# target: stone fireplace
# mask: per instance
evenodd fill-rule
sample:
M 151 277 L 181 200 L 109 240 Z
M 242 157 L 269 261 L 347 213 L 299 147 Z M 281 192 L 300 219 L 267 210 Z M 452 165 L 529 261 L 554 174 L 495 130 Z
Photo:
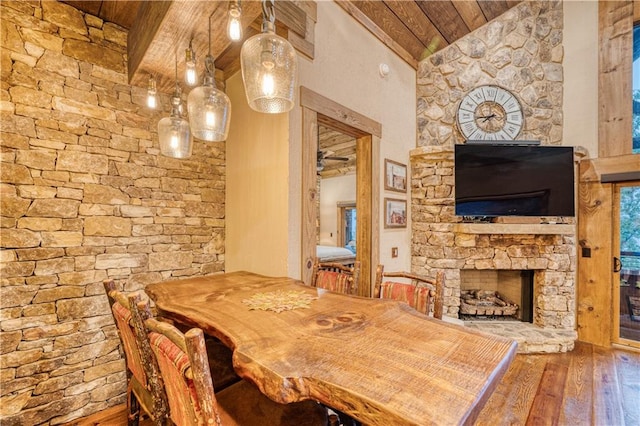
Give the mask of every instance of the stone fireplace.
M 437 271 L 444 271 L 446 278 L 443 315 L 459 318 L 460 300 L 463 276 L 483 271 L 495 274 L 511 271 L 533 271 L 533 290 L 531 296 L 531 323 L 519 321 L 517 326 L 501 325 L 499 333 L 515 338 L 510 328 L 516 327 L 521 352 L 557 352 L 571 350 L 576 337 L 575 326 L 576 303 L 575 292 L 576 249 L 575 244 L 575 224 L 572 220 L 565 223 L 462 223 L 460 217 L 454 215 L 454 203 L 453 152 L 452 148 L 430 146 L 414 149 L 411 154 L 412 178 L 412 271 L 431 276 Z M 467 325 L 493 332 L 494 325 L 479 325 L 475 323 Z

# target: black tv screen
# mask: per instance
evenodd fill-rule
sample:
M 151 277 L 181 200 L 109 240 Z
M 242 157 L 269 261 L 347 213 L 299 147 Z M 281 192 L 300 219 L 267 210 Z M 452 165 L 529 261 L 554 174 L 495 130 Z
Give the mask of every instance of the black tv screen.
M 574 162 L 573 147 L 559 146 L 508 145 L 479 143 L 455 145 L 455 214 L 461 216 L 489 217 L 504 216 L 574 216 Z

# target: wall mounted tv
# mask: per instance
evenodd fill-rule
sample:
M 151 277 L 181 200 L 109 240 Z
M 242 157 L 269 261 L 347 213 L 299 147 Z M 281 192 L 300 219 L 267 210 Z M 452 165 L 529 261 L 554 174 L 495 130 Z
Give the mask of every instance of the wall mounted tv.
M 455 144 L 455 214 L 461 216 L 484 217 L 509 216 L 574 216 L 574 160 L 573 147 L 555 146 L 513 145 L 484 143 Z

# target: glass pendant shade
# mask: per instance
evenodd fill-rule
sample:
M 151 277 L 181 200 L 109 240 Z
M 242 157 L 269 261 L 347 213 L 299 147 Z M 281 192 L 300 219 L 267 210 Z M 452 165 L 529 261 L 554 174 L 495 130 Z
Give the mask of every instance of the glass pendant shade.
M 241 65 L 243 81 L 248 103 L 251 108 L 259 112 L 270 113 L 280 113 L 289 111 L 294 107 L 295 91 L 297 80 L 297 56 L 294 49 L 288 41 L 272 32 L 264 32 L 247 39 L 241 48 Z
M 192 153 L 193 139 L 190 130 L 189 122 L 180 116 L 180 107 L 181 105 L 180 92 L 177 88 L 172 100 L 172 111 L 171 115 L 160 120 L 158 124 L 158 134 L 161 154 L 169 157 L 178 158 L 189 158 Z
M 242 39 L 241 11 L 241 7 L 237 4 L 231 3 L 228 12 L 228 16 L 227 33 L 229 38 L 233 41 L 238 41 Z
M 180 117 L 170 116 L 160 120 L 158 124 L 158 132 L 161 154 L 169 157 L 178 158 L 189 158 L 192 153 L 192 138 L 188 121 Z
M 207 141 L 225 141 L 228 135 L 231 112 L 231 104 L 227 95 L 215 87 L 213 59 L 209 54 L 205 60 L 206 72 L 203 85 L 194 89 L 189 93 L 188 100 L 188 108 L 191 132 L 194 137 Z

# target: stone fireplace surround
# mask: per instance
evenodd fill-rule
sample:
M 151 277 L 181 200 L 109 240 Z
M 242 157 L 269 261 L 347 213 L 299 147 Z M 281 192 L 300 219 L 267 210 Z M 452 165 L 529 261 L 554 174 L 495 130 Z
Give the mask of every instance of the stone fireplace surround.
M 446 277 L 443 314 L 457 319 L 460 303 L 461 270 L 534 270 L 533 324 L 511 321 L 489 321 L 465 322 L 467 326 L 513 338 L 519 342 L 519 352 L 562 352 L 573 349 L 577 334 L 575 330 L 576 307 L 575 282 L 576 260 L 575 235 L 575 223 L 549 224 L 515 223 L 462 223 L 454 213 L 453 148 L 431 146 L 414 149 L 411 153 L 412 195 L 411 211 L 412 225 L 412 271 L 430 276 L 437 271 L 444 271 Z

